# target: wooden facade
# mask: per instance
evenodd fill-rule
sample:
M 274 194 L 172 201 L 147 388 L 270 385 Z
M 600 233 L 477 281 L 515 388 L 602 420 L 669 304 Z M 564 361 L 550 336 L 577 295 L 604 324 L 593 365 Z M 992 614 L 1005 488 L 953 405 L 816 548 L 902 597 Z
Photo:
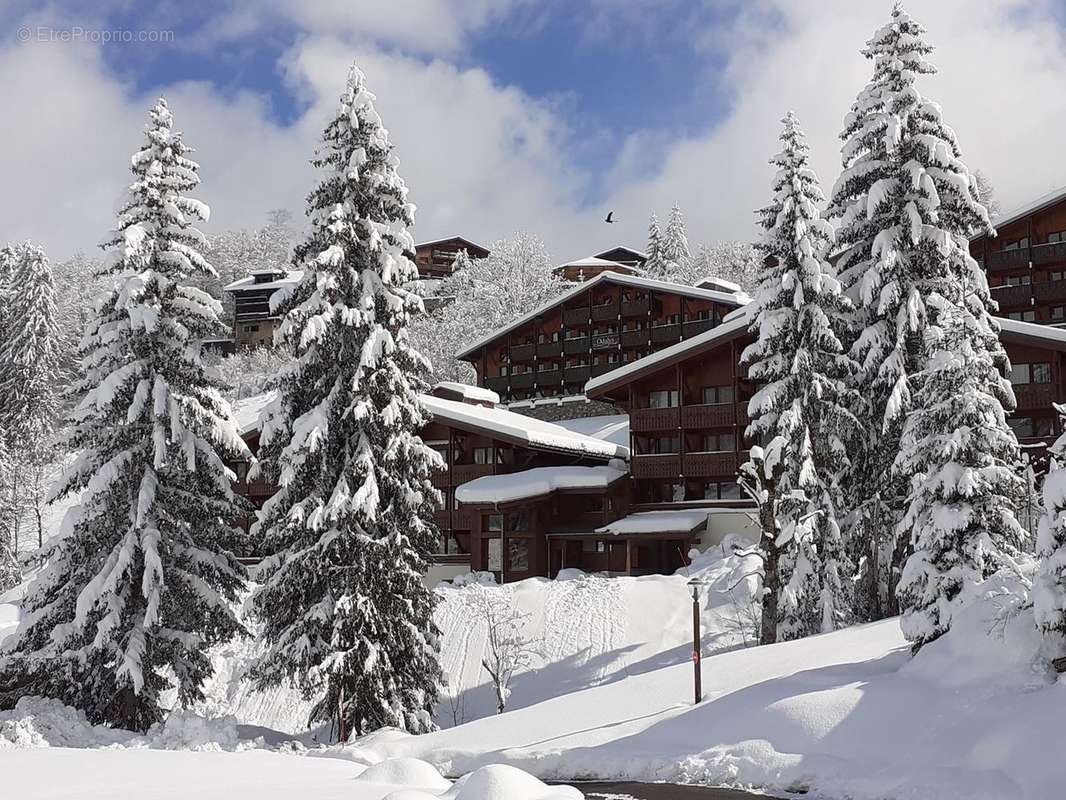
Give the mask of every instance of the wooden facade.
M 995 237 L 980 236 L 970 242 L 970 252 L 986 270 L 993 298 L 999 303 L 1001 317 L 1044 324 L 1066 325 L 1066 193 L 1059 193 L 996 222 L 997 233 Z
M 459 356 L 475 365 L 479 385 L 496 391 L 505 402 L 582 394 L 586 381 L 715 327 L 742 302 L 735 295 L 658 282 L 611 273 L 605 273 L 563 295 L 558 301 L 531 314 L 493 338 L 477 343 Z
M 416 244 L 413 259 L 418 269 L 421 279 L 450 277 L 453 271 L 453 263 L 459 251 L 465 250 L 471 259 L 486 258 L 491 252 L 482 246 L 458 236 Z
M 300 273 L 277 270 L 253 271 L 247 278 L 236 281 L 225 287 L 225 291 L 232 295 L 234 303 L 234 316 L 232 326 L 234 344 L 239 347 L 272 346 L 275 329 L 281 319 L 270 311 L 270 299 L 279 289 L 298 280 Z

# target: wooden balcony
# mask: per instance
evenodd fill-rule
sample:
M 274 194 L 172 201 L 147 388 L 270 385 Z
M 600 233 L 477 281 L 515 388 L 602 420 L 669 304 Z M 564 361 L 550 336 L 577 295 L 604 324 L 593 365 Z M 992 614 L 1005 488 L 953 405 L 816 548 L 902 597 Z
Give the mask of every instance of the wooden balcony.
M 548 342 L 538 344 L 536 350 L 537 356 L 541 358 L 548 357 L 555 357 L 561 355 L 563 350 L 563 344 L 561 340 L 560 341 Z
M 631 473 L 634 478 L 667 479 L 673 479 L 679 477 L 681 473 L 681 457 L 676 454 L 666 454 L 662 455 L 636 455 L 631 458 Z
M 1031 305 L 1032 289 L 1030 285 L 1017 285 L 1015 286 L 1002 286 L 992 287 L 991 292 L 992 298 L 995 299 L 1001 308 L 1010 308 L 1020 306 L 1027 306 Z
M 629 301 L 625 301 L 621 303 L 621 317 L 630 317 L 645 316 L 648 312 L 650 307 L 648 298 L 642 298 Z
M 1051 264 L 1066 263 L 1066 242 L 1060 242 L 1036 245 L 1031 248 L 1031 258 L 1034 265 L 1046 265 Z
M 685 338 L 691 337 L 711 329 L 715 325 L 712 319 L 700 319 L 688 321 L 683 323 L 683 334 Z
M 486 388 L 496 392 L 501 395 L 507 392 L 508 384 L 508 378 L 505 376 L 491 376 L 483 379 L 482 383 Z
M 566 382 L 583 383 L 588 380 L 591 375 L 591 370 L 589 366 L 580 366 L 566 367 L 563 372 L 563 377 Z
M 1013 388 L 1019 409 L 1042 409 L 1050 410 L 1055 399 L 1053 388 L 1053 384 L 1048 383 L 1044 384 L 1031 383 L 1014 385 Z
M 433 519 L 434 524 L 441 530 L 448 530 L 451 523 L 449 513 L 447 509 L 441 509 L 434 512 Z
M 649 341 L 648 331 L 644 330 L 631 330 L 629 331 L 622 331 L 620 335 L 620 339 L 622 347 L 633 348 L 645 347 Z
M 591 365 L 591 376 L 596 377 L 608 373 L 622 366 L 622 363 L 603 363 L 599 364 Z
M 510 375 L 510 387 L 513 389 L 526 389 L 531 388 L 534 384 L 535 373 L 531 372 L 524 373 Z
M 653 326 L 651 330 L 651 341 L 654 343 L 670 343 L 680 341 L 682 330 L 681 324 L 676 324 Z
M 563 314 L 563 321 L 565 326 L 579 326 L 587 324 L 590 318 L 589 309 L 585 307 L 573 309 L 564 309 Z
M 1030 248 L 1019 248 L 1012 250 L 997 251 L 989 254 L 988 263 L 988 272 L 1001 271 L 1021 268 L 1029 266 L 1030 258 Z
M 480 477 L 493 474 L 493 464 L 452 464 L 451 474 L 453 485 L 457 486 L 468 482 Z
M 233 491 L 240 495 L 247 497 L 267 497 L 272 495 L 278 490 L 272 483 L 261 477 L 250 481 L 246 479 L 237 481 L 233 483 Z
M 738 426 L 746 427 L 751 421 L 748 411 L 748 402 L 744 402 L 737 405 L 737 422 Z
M 532 360 L 535 353 L 535 348 L 533 344 L 524 344 L 511 347 L 509 351 L 510 360 L 514 362 L 523 362 Z
M 1044 302 L 1050 302 L 1066 300 L 1066 281 L 1061 280 L 1036 283 L 1032 285 L 1032 294 L 1037 303 Z
M 449 486 L 450 476 L 447 467 L 437 470 L 436 469 L 431 472 L 431 482 L 434 487 L 441 488 Z
M 460 508 L 454 511 L 452 519 L 453 530 L 470 530 L 475 526 L 479 512 L 474 508 L 460 506 Z
M 737 473 L 737 459 L 734 452 L 698 452 L 696 453 L 686 453 L 683 457 L 683 466 L 685 477 L 731 477 Z
M 667 408 L 650 408 L 634 409 L 630 415 L 630 429 L 634 432 L 639 432 L 675 430 L 680 427 L 680 407 L 669 407 Z
M 619 304 L 613 303 L 591 307 L 591 317 L 593 321 L 598 322 L 612 321 L 618 318 L 619 314 Z
M 620 338 L 619 333 L 606 333 L 604 334 L 594 334 L 592 338 L 592 347 L 593 351 L 614 349 L 619 346 Z
M 568 339 L 564 341 L 563 346 L 564 353 L 569 354 L 580 354 L 589 352 L 589 337 L 583 335 L 583 337 Z
M 730 426 L 734 425 L 734 405 L 730 403 L 687 405 L 681 408 L 681 427 L 688 429 L 697 429 Z
M 559 384 L 562 378 L 562 371 L 558 369 L 547 370 L 536 372 L 536 384 L 539 386 L 553 386 Z

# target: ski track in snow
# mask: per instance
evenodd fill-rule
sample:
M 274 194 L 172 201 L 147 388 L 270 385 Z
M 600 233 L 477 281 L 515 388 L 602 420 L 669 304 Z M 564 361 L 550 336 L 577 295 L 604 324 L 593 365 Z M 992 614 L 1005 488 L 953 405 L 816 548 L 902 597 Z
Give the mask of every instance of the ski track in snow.
M 594 657 L 613 650 L 620 645 L 625 629 L 625 607 L 620 580 L 587 575 L 584 579 L 554 582 L 545 606 L 545 655 L 549 661 L 556 662 L 575 654 L 583 654 L 586 663 Z M 607 670 L 602 668 L 597 678 L 602 681 Z

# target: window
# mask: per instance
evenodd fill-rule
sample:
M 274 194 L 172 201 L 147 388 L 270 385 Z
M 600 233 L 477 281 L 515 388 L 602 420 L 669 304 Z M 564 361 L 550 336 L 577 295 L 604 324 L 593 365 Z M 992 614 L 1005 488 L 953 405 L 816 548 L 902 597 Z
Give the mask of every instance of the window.
M 655 327 L 659 327 L 676 324 L 680 322 L 680 314 L 672 314 L 670 315 L 666 315 L 658 319 L 654 324 Z
M 680 450 L 680 438 L 677 436 L 660 436 L 658 437 L 650 437 L 647 441 L 647 447 L 646 454 L 677 454 Z
M 1052 320 L 1058 320 L 1060 321 L 1066 319 L 1066 307 L 1062 306 L 1053 306 L 1051 309 L 1051 316 Z
M 703 388 L 703 404 L 721 404 L 734 402 L 733 386 L 712 386 Z
M 485 558 L 487 570 L 493 572 L 500 572 L 502 565 L 502 544 L 500 538 L 485 539 L 486 551 L 486 558 Z
M 619 362 L 619 354 L 616 352 L 612 352 L 607 354 L 607 364 L 615 364 Z
M 507 532 L 525 532 L 530 529 L 529 514 L 527 510 L 521 510 L 512 512 L 507 515 Z
M 735 436 L 732 432 L 727 434 L 708 434 L 703 437 L 703 450 L 706 452 L 733 452 L 735 449 Z
M 649 392 L 648 401 L 648 408 L 658 408 L 677 407 L 679 404 L 679 392 L 676 390 L 658 390 Z
M 252 324 L 248 325 L 244 325 L 242 330 L 246 333 L 254 333 L 260 331 L 260 326 L 257 324 Z
M 1002 249 L 1005 251 L 1009 251 L 1027 248 L 1029 247 L 1029 240 L 1027 236 L 1022 238 L 1005 244 Z
M 482 531 L 489 533 L 502 533 L 503 527 L 503 514 L 491 514 L 482 516 Z
M 1030 417 L 1018 417 L 1007 420 L 1018 439 L 1041 437 L 1049 437 L 1054 435 L 1054 428 L 1053 419 L 1049 417 L 1034 418 Z
M 475 447 L 473 450 L 474 463 L 484 465 L 496 463 L 496 452 L 494 448 L 490 447 Z
M 1027 274 L 1026 275 L 1014 276 L 1007 276 L 1005 285 L 1009 286 L 1030 285 L 1031 283 L 1031 276 Z
M 508 367 L 505 365 L 498 367 L 498 373 L 500 377 L 506 377 L 508 373 Z
M 734 481 L 723 481 L 719 482 L 708 482 L 704 484 L 704 499 L 717 500 L 735 500 L 741 498 L 741 491 L 739 485 Z
M 1054 281 L 1059 281 L 1063 280 L 1064 272 L 1059 270 L 1049 272 L 1049 280 Z
M 1048 235 L 1048 243 L 1055 243 L 1066 242 L 1066 231 L 1059 231 L 1057 232 L 1053 232 Z
M 537 372 L 545 372 L 555 370 L 556 366 L 554 362 L 548 361 L 544 361 L 537 364 Z
M 1013 364 L 1010 377 L 1011 383 L 1017 385 L 1021 385 L 1033 383 L 1040 384 L 1047 384 L 1051 383 L 1051 367 L 1050 363 L 1041 363 L 1023 363 Z
M 520 538 L 512 538 L 507 540 L 508 564 L 508 572 L 525 572 L 529 571 L 529 540 Z
M 1035 310 L 1029 310 L 1027 311 L 1023 311 L 1009 312 L 1007 316 L 1010 319 L 1018 321 L 1024 321 L 1031 322 L 1035 321 Z
M 580 497 L 580 501 L 582 513 L 601 513 L 604 509 L 605 498 L 601 495 L 588 495 Z
M 606 543 L 602 541 L 582 540 L 582 551 L 586 553 L 606 553 Z

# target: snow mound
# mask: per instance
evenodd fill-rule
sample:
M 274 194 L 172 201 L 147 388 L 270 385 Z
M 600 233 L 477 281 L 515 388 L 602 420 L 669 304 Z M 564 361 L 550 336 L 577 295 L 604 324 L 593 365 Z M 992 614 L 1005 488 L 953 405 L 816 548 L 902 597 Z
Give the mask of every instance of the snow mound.
M 237 720 L 231 716 L 212 718 L 204 717 L 189 711 L 178 710 L 171 713 L 162 725 L 153 726 L 148 735 L 152 747 L 157 749 L 226 751 L 238 749 L 240 745 L 237 727 Z
M 115 730 L 90 723 L 85 714 L 54 699 L 30 696 L 20 698 L 13 710 L 0 712 L 0 749 L 11 748 L 60 747 L 103 747 L 126 744 L 136 736 L 126 731 Z
M 454 577 L 451 582 L 453 586 L 483 585 L 492 586 L 497 584 L 494 573 L 485 571 L 472 571 Z
M 582 800 L 583 794 L 575 788 L 568 786 L 548 786 L 525 771 L 508 765 L 494 764 L 479 768 L 457 780 L 450 790 L 441 796 L 447 800 Z
M 369 767 L 355 779 L 359 781 L 380 784 L 417 788 L 439 793 L 447 790 L 452 786 L 451 782 L 444 778 L 434 766 L 425 761 L 411 757 L 398 757 L 384 760 Z

